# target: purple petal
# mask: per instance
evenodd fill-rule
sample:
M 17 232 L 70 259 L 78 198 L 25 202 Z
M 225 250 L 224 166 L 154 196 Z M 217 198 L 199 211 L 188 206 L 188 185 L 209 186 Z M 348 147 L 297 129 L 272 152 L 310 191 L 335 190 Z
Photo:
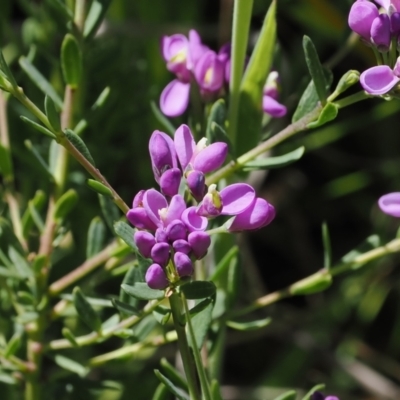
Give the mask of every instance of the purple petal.
M 182 196 L 178 194 L 178 195 L 173 196 L 171 200 L 167 211 L 165 217 L 163 220 L 166 227 L 168 225 L 174 220 L 180 219 L 182 214 L 186 208 L 186 204 Z
M 209 218 L 214 218 L 220 215 L 222 210 L 223 206 L 220 194 L 216 191 L 216 193 L 212 193 L 208 192 L 204 197 L 202 201 L 199 205 L 196 211 L 198 215 L 203 216 Z
M 205 177 L 203 173 L 199 171 L 194 170 L 194 171 L 189 172 L 187 176 L 187 184 L 190 191 L 192 195 L 197 201 L 201 201 L 204 195 L 206 189 L 205 182 Z
M 175 220 L 170 223 L 166 229 L 167 237 L 168 235 L 168 241 L 173 242 L 180 239 L 186 239 L 187 235 L 187 232 L 186 227 L 182 221 L 180 220 Z
M 161 94 L 160 101 L 160 109 L 166 116 L 171 117 L 176 117 L 182 115 L 186 110 L 188 106 L 189 100 L 190 87 L 190 83 L 185 83 L 178 80 L 174 80 L 166 86 Z
M 160 266 L 164 266 L 168 263 L 170 254 L 169 253 L 170 248 L 169 244 L 165 243 L 157 243 L 152 247 L 151 252 L 151 257 L 155 263 L 162 265 Z
M 156 225 L 148 216 L 145 209 L 142 207 L 137 207 L 132 209 L 131 209 L 127 212 L 126 216 L 130 223 L 136 227 L 140 229 L 154 230 L 158 227 Z
M 318 392 L 314 392 L 311 397 L 311 400 L 324 400 L 325 397 L 321 392 L 317 391 Z
M 155 289 L 165 289 L 168 285 L 169 283 L 163 269 L 160 265 L 156 264 L 152 264 L 147 270 L 145 277 L 146 282 L 150 288 Z
M 400 217 L 400 192 L 394 192 L 385 195 L 379 198 L 378 203 L 379 206 L 382 212 L 391 216 L 396 217 Z
M 191 246 L 189 244 L 186 240 L 180 239 L 173 242 L 173 248 L 175 252 L 179 252 L 184 253 L 188 255 L 192 250 Z
M 390 29 L 390 17 L 386 14 L 381 14 L 373 20 L 371 27 L 371 39 L 373 43 L 377 46 L 380 51 L 386 51 L 389 49 L 391 36 Z
M 264 112 L 270 115 L 274 118 L 279 118 L 285 116 L 287 112 L 287 108 L 271 97 L 267 95 L 263 95 L 263 102 L 262 107 Z
M 169 36 L 163 36 L 161 43 L 162 53 L 165 61 L 169 61 L 178 54 L 182 52 L 187 50 L 188 46 L 188 39 L 182 34 L 176 34 Z
M 182 220 L 185 224 L 189 232 L 198 231 L 204 231 L 207 227 L 208 222 L 207 218 L 197 215 L 196 211 L 196 207 L 188 207 L 183 213 L 181 217 Z
M 272 221 L 275 216 L 275 211 L 274 207 L 265 200 L 261 198 L 256 198 L 252 205 L 243 212 L 235 217 L 228 229 L 231 232 L 247 230 L 251 230 L 258 229 L 268 224 Z
M 251 206 L 254 201 L 255 197 L 255 191 L 253 187 L 247 184 L 241 183 L 237 183 L 228 186 L 221 191 L 220 194 L 222 201 L 223 206 L 221 214 L 224 215 L 235 215 L 239 214 Z
M 132 208 L 141 207 L 143 207 L 143 201 L 144 195 L 146 191 L 147 190 L 140 190 L 135 196 L 133 200 Z
M 352 6 L 349 15 L 348 19 L 348 23 L 351 29 L 370 42 L 370 32 L 372 23 L 375 18 L 379 16 L 379 11 L 375 4 L 368 1 L 363 1 L 357 0 Z
M 173 196 L 178 193 L 182 175 L 181 170 L 177 168 L 173 168 L 166 171 L 161 175 L 160 182 L 159 182 L 161 190 L 165 195 L 169 196 Z
M 174 263 L 179 276 L 182 277 L 191 276 L 193 273 L 193 266 L 192 262 L 188 256 L 188 255 L 178 252 L 174 254 Z
M 201 56 L 208 50 L 208 47 L 204 45 L 201 43 L 201 39 L 197 31 L 193 30 L 189 30 L 189 46 L 188 63 L 188 67 L 191 71 L 192 70 Z
M 168 238 L 166 233 L 164 229 L 162 228 L 158 228 L 155 233 L 155 239 L 157 243 L 165 242 L 166 243 L 168 242 Z
M 200 88 L 206 91 L 211 92 L 218 92 L 222 87 L 224 83 L 225 68 L 225 64 L 217 55 L 214 51 L 210 50 L 205 53 L 202 56 L 198 61 L 195 66 L 194 73 L 196 80 Z
M 375 2 L 385 9 L 387 11 L 391 3 L 393 3 L 397 0 L 375 0 Z
M 149 258 L 150 256 L 152 247 L 154 246 L 156 242 L 154 237 L 151 233 L 144 231 L 136 231 L 134 235 L 134 241 L 138 248 L 140 252 L 145 258 Z
M 155 130 L 151 136 L 149 142 L 149 151 L 151 159 L 154 174 L 157 182 L 164 171 L 165 171 L 171 168 L 176 168 L 177 166 L 176 154 L 174 144 L 172 140 L 169 136 L 162 132 Z
M 328 396 L 324 399 L 327 400 L 339 400 L 339 398 L 335 396 Z
M 360 76 L 360 82 L 364 90 L 369 93 L 375 95 L 381 95 L 386 93 L 390 91 L 400 80 L 400 78 L 396 76 L 389 66 L 385 65 L 380 66 L 372 67 L 363 72 Z
M 193 252 L 196 258 L 199 259 L 203 258 L 206 254 L 209 247 L 211 243 L 211 239 L 209 235 L 205 232 L 201 231 L 194 231 L 196 232 L 191 232 L 188 236 L 188 241 L 193 250 Z
M 146 191 L 143 200 L 143 204 L 147 214 L 150 219 L 153 223 L 159 227 L 162 227 L 160 216 L 160 210 L 165 209 L 168 207 L 167 201 L 163 195 L 154 189 L 150 189 Z
M 220 167 L 224 162 L 228 152 L 228 147 L 226 143 L 220 142 L 216 142 L 206 147 L 198 153 L 195 157 L 193 161 L 193 168 L 200 171 L 204 173 L 208 173 Z
M 392 34 L 397 35 L 400 33 L 400 12 L 394 12 L 390 17 L 390 29 Z
M 189 163 L 191 159 L 195 149 L 196 145 L 189 127 L 183 124 L 176 130 L 174 137 L 174 143 L 176 151 L 182 170 L 184 171 Z

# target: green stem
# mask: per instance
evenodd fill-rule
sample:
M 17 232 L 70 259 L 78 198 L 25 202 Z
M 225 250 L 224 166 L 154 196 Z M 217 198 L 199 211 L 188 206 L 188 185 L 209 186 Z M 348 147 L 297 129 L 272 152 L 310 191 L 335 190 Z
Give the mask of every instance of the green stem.
M 75 7 L 75 11 L 74 22 L 80 32 L 83 32 L 86 15 L 86 0 L 76 0 Z
M 201 399 L 197 382 L 196 372 L 192 354 L 187 339 L 185 329 L 185 323 L 181 313 L 182 309 L 182 302 L 180 297 L 177 293 L 173 293 L 169 298 L 170 305 L 174 324 L 177 335 L 179 349 L 188 383 L 189 391 L 191 400 L 199 400 Z
M 181 293 L 181 300 L 183 304 L 185 314 L 189 332 L 192 344 L 192 350 L 196 366 L 200 381 L 203 393 L 206 400 L 212 400 L 212 397 L 208 380 L 205 369 L 203 365 L 202 359 L 196 341 L 195 334 L 191 320 L 191 318 L 186 300 L 183 293 Z
M 343 108 L 360 101 L 370 98 L 375 97 L 371 95 L 364 91 L 361 91 L 354 94 L 337 101 L 335 101 L 335 104 L 340 108 L 338 109 Z
M 228 115 L 229 127 L 228 134 L 233 147 L 235 147 L 237 130 L 238 117 L 240 94 L 240 87 L 243 73 L 250 26 L 251 16 L 253 5 L 253 0 L 235 0 L 234 5 L 232 35 L 231 71 L 230 76 L 230 86 L 229 109 Z
M 266 141 L 241 156 L 236 160 L 230 162 L 219 170 L 214 173 L 207 178 L 206 183 L 208 185 L 218 182 L 222 179 L 227 177 L 237 170 L 243 167 L 244 164 L 274 147 L 297 133 L 308 129 L 308 124 L 318 118 L 322 108 L 320 104 L 315 107 L 315 109 L 294 123 L 289 125 L 284 129 Z

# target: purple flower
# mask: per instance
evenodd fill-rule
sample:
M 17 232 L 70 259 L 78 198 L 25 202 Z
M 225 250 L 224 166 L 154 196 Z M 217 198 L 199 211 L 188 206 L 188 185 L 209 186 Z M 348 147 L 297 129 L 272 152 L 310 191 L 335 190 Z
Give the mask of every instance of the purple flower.
M 279 75 L 277 71 L 271 71 L 267 79 L 263 92 L 263 100 L 262 105 L 263 111 L 269 115 L 274 118 L 279 118 L 285 116 L 287 112 L 287 108 L 283 105 L 277 101 L 279 96 Z
M 373 44 L 375 44 L 379 51 L 385 52 L 389 50 L 391 36 L 390 19 L 387 14 L 381 14 L 373 20 L 370 31 L 371 35 L 371 40 Z
M 369 1 L 361 0 L 357 0 L 351 7 L 348 19 L 348 23 L 351 29 L 362 37 L 369 42 L 371 37 L 370 33 L 372 24 L 375 18 L 379 17 L 379 12 L 377 6 Z
M 162 267 L 159 265 L 155 263 L 155 264 L 150 265 L 146 272 L 145 277 L 146 282 L 150 288 L 155 289 L 164 289 L 168 286 L 169 282 L 168 281 L 165 273 Z
M 387 194 L 379 198 L 378 203 L 379 206 L 382 212 L 391 216 L 396 217 L 400 217 L 400 192 L 395 192 Z
M 339 398 L 335 396 L 326 396 L 326 397 L 320 392 L 314 392 L 311 397 L 311 400 L 339 400 Z
M 376 95 L 382 95 L 388 93 L 392 89 L 399 83 L 400 79 L 400 58 L 398 58 L 395 66 L 392 70 L 388 65 L 382 65 L 370 68 L 363 72 L 360 76 L 360 82 L 365 91 L 371 94 Z
M 186 110 L 188 106 L 189 102 L 190 87 L 190 83 L 181 82 L 180 80 L 175 79 L 169 83 L 161 93 L 160 102 L 160 108 L 163 113 L 164 114 L 169 117 L 176 117 L 182 115 Z

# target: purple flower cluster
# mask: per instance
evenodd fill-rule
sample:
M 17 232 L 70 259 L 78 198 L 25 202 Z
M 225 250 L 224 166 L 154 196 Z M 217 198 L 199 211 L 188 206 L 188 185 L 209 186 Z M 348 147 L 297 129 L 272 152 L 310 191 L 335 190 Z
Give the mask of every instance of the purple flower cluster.
M 230 50 L 229 46 L 223 46 L 218 54 L 201 43 L 200 35 L 194 30 L 190 30 L 188 37 L 181 34 L 176 34 L 169 36 L 163 36 L 161 45 L 163 58 L 166 61 L 167 69 L 176 75 L 176 79 L 170 82 L 164 89 L 161 94 L 160 101 L 160 108 L 163 113 L 170 117 L 175 117 L 183 114 L 187 108 L 189 102 L 190 86 L 193 77 L 198 84 L 202 97 L 207 100 L 211 99 L 221 91 L 225 82 L 229 81 Z
M 370 46 L 374 47 L 377 51 L 385 54 L 390 51 L 390 57 L 384 57 L 388 65 L 381 65 L 373 67 L 363 72 L 360 77 L 360 82 L 366 92 L 375 95 L 382 95 L 391 91 L 400 81 L 400 63 L 399 59 L 396 60 L 397 49 L 400 41 L 400 0 L 375 0 L 375 2 L 364 0 L 357 0 L 351 8 L 349 15 L 348 22 L 351 29 L 362 37 L 363 41 Z M 383 8 L 381 14 L 380 12 L 376 3 Z
M 182 124 L 175 133 L 174 140 L 163 132 L 154 131 L 149 142 L 149 150 L 155 179 L 160 186 L 161 192 L 154 189 L 142 190 L 135 196 L 132 207 L 127 214 L 128 220 L 138 229 L 134 235 L 134 240 L 141 254 L 146 258 L 152 259 L 153 263 L 146 272 L 146 281 L 151 288 L 162 289 L 184 277 L 192 276 L 193 270 L 193 261 L 204 257 L 211 242 L 210 236 L 206 231 L 208 219 L 223 215 L 233 216 L 225 225 L 227 231 L 233 232 L 258 229 L 269 224 L 275 216 L 275 208 L 265 200 L 257 197 L 254 189 L 249 184 L 239 183 L 230 185 L 218 192 L 216 185 L 205 186 L 205 175 L 223 165 L 228 149 L 225 143 L 217 142 L 207 146 L 206 140 L 202 139 L 196 144 L 188 126 Z M 182 195 L 178 193 L 183 177 L 185 180 L 186 186 L 196 205 L 187 205 Z

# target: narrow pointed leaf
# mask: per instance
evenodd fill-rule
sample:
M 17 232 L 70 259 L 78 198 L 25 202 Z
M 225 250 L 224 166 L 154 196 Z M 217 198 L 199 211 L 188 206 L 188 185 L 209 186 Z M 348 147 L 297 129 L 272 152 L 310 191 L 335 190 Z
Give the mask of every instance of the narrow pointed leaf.
M 60 115 L 53 100 L 47 94 L 45 97 L 45 111 L 51 126 L 52 126 L 55 131 L 59 132 L 61 131 L 60 116 Z
M 110 4 L 112 0 L 95 0 L 91 2 L 91 6 L 85 21 L 83 36 L 87 39 L 93 36 L 96 32 L 101 23 Z
M 75 287 L 73 291 L 73 302 L 79 316 L 82 320 L 88 327 L 94 331 L 99 332 L 101 328 L 101 321 L 98 315 L 91 305 L 82 292 L 79 287 Z
M 10 151 L 7 149 L 1 144 L 0 145 L 0 172 L 4 178 L 6 180 L 11 179 L 13 175 L 13 170 L 11 158 Z
M 78 202 L 78 195 L 76 191 L 72 189 L 70 189 L 62 195 L 57 201 L 55 205 L 54 212 L 54 217 L 56 220 L 60 220 L 64 219 L 71 210 L 75 207 Z
M 75 361 L 60 354 L 56 354 L 54 358 L 55 363 L 62 368 L 69 371 L 77 374 L 81 377 L 82 377 L 86 376 L 89 371 L 89 369 L 81 364 Z
M 0 48 L 0 69 L 4 74 L 7 79 L 11 84 L 14 89 L 17 89 L 18 87 L 17 83 L 5 59 L 3 53 Z
M 33 201 L 29 201 L 28 204 L 28 208 L 32 217 L 32 219 L 34 223 L 38 229 L 39 233 L 43 234 L 44 228 L 45 228 L 44 223 L 40 215 L 35 207 L 32 202 Z
M 8 252 L 9 257 L 19 274 L 24 277 L 28 278 L 33 276 L 33 272 L 29 264 L 26 260 L 14 247 L 10 246 Z
M 169 135 L 173 136 L 176 130 L 176 129 L 170 121 L 162 113 L 154 101 L 153 100 L 150 104 L 153 114 L 160 124 L 164 127 L 166 131 Z
M 82 139 L 71 130 L 67 129 L 63 132 L 67 138 L 77 149 L 93 166 L 95 165 L 94 161 L 86 145 Z
M 325 270 L 321 270 L 324 272 L 319 272 L 301 280 L 297 282 L 290 286 L 289 290 L 292 295 L 307 295 L 317 293 L 325 290 L 331 286 L 333 280 L 331 274 Z
M 139 310 L 135 307 L 130 304 L 123 302 L 117 299 L 112 299 L 112 302 L 114 306 L 117 310 L 125 315 L 129 316 L 133 315 L 137 315 L 139 314 Z
M 76 340 L 74 335 L 72 333 L 69 328 L 65 327 L 62 330 L 62 334 L 64 338 L 65 338 L 71 343 L 73 347 L 79 347 L 79 346 Z
M 121 216 L 120 211 L 113 201 L 108 196 L 98 195 L 100 205 L 104 219 L 107 225 L 114 234 L 114 224 L 119 220 Z
M 271 320 L 271 318 L 267 318 L 263 319 L 249 322 L 245 322 L 227 321 L 227 326 L 233 329 L 240 331 L 247 331 L 256 330 L 264 327 L 270 324 Z
M 44 160 L 40 153 L 32 143 L 30 140 L 25 140 L 24 143 L 26 147 L 31 153 L 35 158 L 42 170 L 46 175 L 49 178 L 50 182 L 54 182 L 54 177 L 51 172 L 49 167 Z
M 243 171 L 251 171 L 256 170 L 269 169 L 280 168 L 288 165 L 300 159 L 303 155 L 306 147 L 302 146 L 293 151 L 286 154 L 280 156 L 264 158 L 251 161 L 247 162 L 243 167 Z
M 212 321 L 212 313 L 214 305 L 214 300 L 207 303 L 204 308 L 204 302 L 201 302 L 196 306 L 190 310 L 190 314 L 191 322 L 193 328 L 195 341 L 199 350 L 201 349 L 206 336 Z M 190 335 L 188 331 L 188 326 L 186 327 L 189 345 L 193 347 L 193 343 Z M 199 312 L 195 312 L 195 309 L 198 305 L 200 310 Z
M 22 217 L 22 226 L 23 236 L 26 238 L 28 235 L 33 224 L 33 220 L 32 215 L 28 207 L 25 211 Z M 31 202 L 33 207 L 39 212 L 40 212 L 44 205 L 46 200 L 46 196 L 44 192 L 40 190 L 37 190 L 33 199 L 29 201 Z
M 100 217 L 94 217 L 91 222 L 89 226 L 88 234 L 86 251 L 86 255 L 87 259 L 92 257 L 101 251 L 104 242 L 106 230 L 104 223 Z
M 96 192 L 104 196 L 112 197 L 112 193 L 110 189 L 108 187 L 101 183 L 97 181 L 92 179 L 88 179 L 86 182 L 89 187 Z
M 148 287 L 147 283 L 141 282 L 137 282 L 132 285 L 122 284 L 121 287 L 127 294 L 141 300 L 152 300 L 164 298 L 165 294 L 163 290 L 155 290 Z
M 44 94 L 49 96 L 53 100 L 57 106 L 61 109 L 63 108 L 63 102 L 60 97 L 50 83 L 46 79 L 26 57 L 20 57 L 19 62 L 20 66 L 32 81 Z
M 212 106 L 208 118 L 206 132 L 206 137 L 211 143 L 215 141 L 215 129 L 213 129 L 213 123 L 218 125 L 223 128 L 225 124 L 226 114 L 226 107 L 224 99 L 218 99 Z
M 327 82 L 324 74 L 323 69 L 316 50 L 314 45 L 312 41 L 308 36 L 303 36 L 303 48 L 308 69 L 315 86 L 316 91 L 319 99 L 322 105 L 325 105 L 330 91 L 327 90 Z
M 165 325 L 169 320 L 171 316 L 171 310 L 168 308 L 163 306 L 159 306 L 153 311 L 153 315 L 156 320 L 162 325 Z
M 166 358 L 162 358 L 160 362 L 162 368 L 168 378 L 176 385 L 180 388 L 186 390 L 187 392 L 188 388 L 188 385 L 185 379 L 175 367 L 171 364 L 170 364 Z
M 328 227 L 326 222 L 324 222 L 322 226 L 322 236 L 324 252 L 324 268 L 328 270 L 331 266 L 332 253 L 331 246 L 330 237 Z
M 65 82 L 69 85 L 74 89 L 76 89 L 81 81 L 82 71 L 82 57 L 78 42 L 76 38 L 71 33 L 67 33 L 62 43 L 61 50 L 61 66 Z
M 93 104 L 91 108 L 92 111 L 95 111 L 100 108 L 103 107 L 109 97 L 111 89 L 108 86 L 103 89 L 103 90 Z
M 221 390 L 218 381 L 215 379 L 213 379 L 211 383 L 211 387 L 210 387 L 213 400 L 223 400 L 221 393 Z
M 273 400 L 296 400 L 297 396 L 297 395 L 296 391 L 292 390 L 287 392 L 286 392 L 280 395 Z
M 180 400 L 190 400 L 189 395 L 184 391 L 176 386 L 166 377 L 158 370 L 154 370 L 154 372 L 157 377 L 170 391 L 170 392 Z
M 49 130 L 43 126 L 35 122 L 24 116 L 20 116 L 20 119 L 25 123 L 30 126 L 35 130 L 39 132 L 44 134 L 52 139 L 56 139 L 56 136 Z
M 4 348 L 4 353 L 3 353 L 5 358 L 9 358 L 11 356 L 15 354 L 21 345 L 21 342 L 22 338 L 20 333 L 15 333 L 11 338 L 7 344 L 5 350 Z
M 325 384 L 317 384 L 319 385 L 315 385 L 302 399 L 303 400 L 310 400 L 313 393 L 317 391 L 323 390 L 325 388 Z
M 136 252 L 138 252 L 138 250 L 136 244 L 134 243 L 133 236 L 136 230 L 126 223 L 122 221 L 117 221 L 114 225 L 114 230 L 116 235 L 122 239 L 130 248 Z
M 334 103 L 327 103 L 322 110 L 317 120 L 312 122 L 307 125 L 308 128 L 315 128 L 323 125 L 333 120 L 337 117 L 339 109 L 339 107 Z
M 187 299 L 205 299 L 203 298 L 214 296 L 216 292 L 216 287 L 213 282 L 203 281 L 193 281 L 185 284 L 180 287 L 180 289 L 184 294 Z

